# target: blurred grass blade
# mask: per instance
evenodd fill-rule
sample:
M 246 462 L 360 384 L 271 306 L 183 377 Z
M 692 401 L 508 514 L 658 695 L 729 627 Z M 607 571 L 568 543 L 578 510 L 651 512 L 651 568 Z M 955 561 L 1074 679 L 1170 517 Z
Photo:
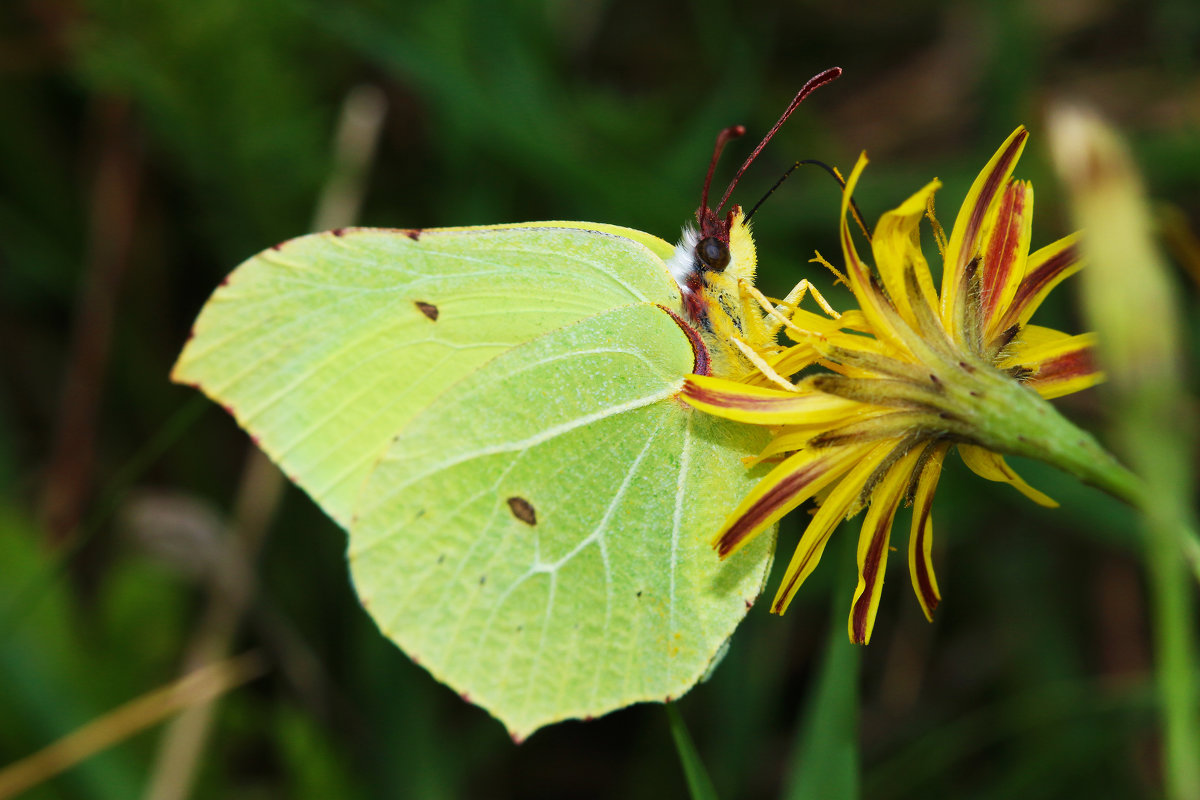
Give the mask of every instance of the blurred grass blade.
M 838 572 L 842 576 L 833 593 L 832 614 L 824 658 L 814 692 L 797 727 L 800 731 L 791 759 L 792 771 L 783 797 L 787 800 L 850 800 L 859 796 L 858 707 L 858 684 L 860 648 L 850 642 L 846 633 L 844 599 L 853 587 L 845 579 L 855 575 L 855 571 L 843 569 Z M 853 553 L 854 537 L 840 537 L 844 542 L 843 557 Z M 841 557 L 843 564 L 849 559 Z
M 0 605 L 0 637 L 11 637 L 25 619 L 31 619 L 39 602 L 64 574 L 74 558 L 96 536 L 137 482 L 141 480 L 162 455 L 177 444 L 201 415 L 211 407 L 207 398 L 198 395 L 181 404 L 147 442 L 110 478 L 83 522 L 69 534 L 66 540 L 43 569 L 31 577 L 21 589 L 11 595 L 8 603 Z
M 1194 584 L 1188 576 L 1187 561 L 1195 554 L 1195 522 L 1191 506 L 1194 483 L 1191 461 L 1195 431 L 1190 399 L 1184 389 L 1180 346 L 1183 330 L 1176 301 L 1178 291 L 1154 241 L 1154 226 L 1136 167 L 1118 135 L 1089 111 L 1059 105 L 1051 109 L 1050 120 L 1055 163 L 1068 188 L 1076 224 L 1085 230 L 1084 247 L 1089 266 L 1082 272 L 1085 309 L 1099 337 L 1099 350 L 1110 379 L 1108 386 L 1117 443 L 1145 485 L 1140 507 L 1155 631 L 1155 658 L 1165 739 L 1164 757 L 1166 796 L 1175 800 L 1200 797 L 1200 730 L 1197 726 L 1198 691 L 1195 632 Z
M 1156 219 L 1165 245 L 1175 260 L 1187 273 L 1196 286 L 1200 288 L 1200 237 L 1193 231 L 1186 214 L 1180 207 L 1169 203 L 1160 203 L 1156 210 Z
M 164 687 L 146 694 L 87 724 L 27 758 L 0 769 L 0 800 L 14 797 L 68 769 L 80 762 L 158 723 L 171 714 L 183 709 L 207 702 L 263 673 L 265 666 L 259 654 L 250 653 L 211 665 L 187 675 Z
M 240 621 L 254 593 L 253 558 L 261 548 L 281 500 L 287 482 L 280 470 L 253 444 L 246 457 L 235 504 L 231 552 L 239 553 L 242 560 L 231 565 L 232 570 L 245 576 L 236 592 L 231 581 L 216 581 L 211 588 L 208 607 L 185 653 L 185 664 L 193 667 L 224 656 L 229 650 Z M 379 88 L 365 85 L 354 88 L 344 100 L 336 136 L 332 169 L 318 201 L 312 226 L 317 230 L 349 226 L 355 223 L 362 201 L 386 111 L 386 99 Z M 159 753 L 144 796 L 150 800 L 182 800 L 190 795 L 213 722 L 214 707 L 198 703 L 168 726 L 162 738 Z
M 675 703 L 666 703 L 665 705 L 674 742 L 677 749 L 689 791 L 689 795 L 692 800 L 717 800 L 717 794 L 698 752 Z

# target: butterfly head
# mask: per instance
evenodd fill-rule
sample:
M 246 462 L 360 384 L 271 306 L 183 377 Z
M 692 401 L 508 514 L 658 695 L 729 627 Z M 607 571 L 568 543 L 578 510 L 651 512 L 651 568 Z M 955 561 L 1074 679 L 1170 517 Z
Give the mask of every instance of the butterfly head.
M 735 126 L 724 130 L 719 134 L 704 185 L 700 207 L 695 212 L 698 227 L 691 255 L 693 269 L 706 283 L 719 282 L 722 276 L 752 280 L 754 275 L 755 251 L 747 220 L 740 206 L 732 204 L 726 212 L 722 212 L 741 173 L 753 158 L 747 160 L 726 191 L 715 210 L 708 204 L 708 195 L 714 168 L 726 143 L 745 134 L 744 126 Z
M 724 130 L 719 134 L 703 189 L 701 204 L 695 213 L 696 226 L 686 226 L 668 266 L 680 287 L 684 310 L 688 318 L 703 332 L 712 332 L 713 290 L 737 293 L 737 281 L 753 280 L 755 260 L 754 244 L 740 207 L 735 205 L 723 214 L 721 210 L 727 196 L 716 209 L 709 205 L 708 195 L 714 168 L 726 143 L 744 134 L 744 126 L 734 126 Z
M 779 119 L 740 167 L 715 207 L 709 204 L 709 192 L 716 165 L 726 143 L 745 134 L 745 128 L 739 125 L 723 129 L 718 136 L 703 187 L 700 205 L 695 214 L 697 227 L 686 226 L 668 265 L 680 288 L 684 314 L 711 347 L 737 352 L 732 342 L 735 337 L 744 342 L 761 338 L 754 333 L 761 328 L 761 311 L 744 288 L 753 284 L 756 268 L 756 253 L 748 218 L 737 204 L 726 207 L 733 191 L 744 172 L 809 93 L 840 76 L 842 69 L 834 67 L 810 79 L 797 94 Z

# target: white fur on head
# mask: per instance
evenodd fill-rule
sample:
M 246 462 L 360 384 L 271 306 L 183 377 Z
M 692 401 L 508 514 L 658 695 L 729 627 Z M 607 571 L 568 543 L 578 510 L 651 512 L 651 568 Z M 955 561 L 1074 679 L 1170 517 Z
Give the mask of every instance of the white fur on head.
M 696 262 L 695 249 L 698 239 L 698 233 L 694 227 L 687 225 L 682 229 L 681 238 L 677 244 L 673 253 L 666 263 L 669 270 L 679 286 L 681 291 L 685 295 L 689 294 L 688 279 L 699 268 Z

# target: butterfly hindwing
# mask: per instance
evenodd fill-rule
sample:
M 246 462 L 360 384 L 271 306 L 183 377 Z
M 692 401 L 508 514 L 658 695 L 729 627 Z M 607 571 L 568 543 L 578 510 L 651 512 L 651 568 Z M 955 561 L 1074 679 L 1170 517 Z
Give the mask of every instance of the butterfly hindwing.
M 351 531 L 350 556 L 356 588 L 384 632 L 437 677 L 491 711 L 518 737 L 556 720 L 597 715 L 639 701 L 678 697 L 700 678 L 761 588 L 773 543 L 768 538 L 729 563 L 718 562 L 708 544 L 713 524 L 750 489 L 758 475 L 744 470 L 739 457 L 760 447 L 759 432 L 697 413 L 675 397 L 694 364 L 691 341 L 662 308 L 643 303 L 613 309 L 544 335 L 500 356 L 457 385 L 403 428 L 365 484 Z

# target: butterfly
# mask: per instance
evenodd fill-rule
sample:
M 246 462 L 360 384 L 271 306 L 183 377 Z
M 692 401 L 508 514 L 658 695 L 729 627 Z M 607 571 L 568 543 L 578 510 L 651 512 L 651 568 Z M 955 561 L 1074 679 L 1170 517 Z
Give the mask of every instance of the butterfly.
M 707 544 L 717 525 L 762 476 L 741 462 L 765 443 L 760 430 L 700 414 L 678 398 L 687 374 L 736 376 L 750 370 L 753 348 L 779 330 L 753 287 L 757 259 L 747 215 L 727 201 L 741 174 L 806 96 L 841 73 L 836 67 L 810 79 L 738 172 L 714 209 L 707 200 L 714 168 L 724 145 L 745 129 L 728 128 L 718 137 L 695 222 L 675 245 L 640 231 L 608 224 L 560 221 L 442 229 L 342 229 L 286 240 L 238 265 L 206 303 L 172 372 L 172 380 L 197 387 L 232 414 L 270 458 L 349 534 L 348 557 L 357 595 L 382 632 L 438 679 L 496 716 L 517 740 L 556 720 L 593 717 L 635 702 L 678 698 L 707 673 L 764 585 L 774 536 L 764 536 L 724 563 Z

